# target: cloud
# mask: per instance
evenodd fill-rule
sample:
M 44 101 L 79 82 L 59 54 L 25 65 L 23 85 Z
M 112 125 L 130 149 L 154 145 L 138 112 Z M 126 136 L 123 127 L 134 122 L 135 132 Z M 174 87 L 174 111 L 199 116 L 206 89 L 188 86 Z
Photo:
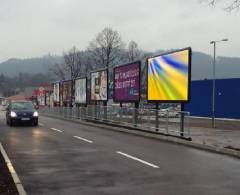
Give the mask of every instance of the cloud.
M 183 1 L 175 0 L 170 1 L 164 0 L 123 0 L 119 1 L 107 0 L 90 0 L 86 1 L 80 0 L 8 0 L 0 0 L 0 21 L 1 25 L 0 38 L 0 60 L 15 57 L 23 57 L 40 56 L 49 53 L 61 54 L 63 50 L 66 50 L 74 45 L 81 49 L 85 49 L 89 41 L 93 39 L 95 35 L 105 27 L 109 26 L 119 31 L 122 36 L 123 40 L 127 42 L 133 39 L 145 50 L 150 50 L 179 48 L 187 46 L 191 46 L 196 50 L 208 53 L 212 53 L 212 49 L 209 42 L 214 39 L 229 38 L 229 42 L 225 43 L 218 47 L 218 55 L 239 56 L 240 34 L 240 26 L 239 13 L 227 13 L 220 9 L 213 9 L 204 4 L 200 3 L 199 0 L 187 0 Z

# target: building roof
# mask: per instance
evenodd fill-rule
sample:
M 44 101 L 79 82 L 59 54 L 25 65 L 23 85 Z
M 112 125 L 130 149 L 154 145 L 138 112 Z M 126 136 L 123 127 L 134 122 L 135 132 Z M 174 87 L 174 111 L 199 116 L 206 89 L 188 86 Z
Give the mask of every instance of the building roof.
M 31 96 L 26 96 L 23 94 L 19 94 L 5 98 L 8 100 L 30 100 L 31 98 Z

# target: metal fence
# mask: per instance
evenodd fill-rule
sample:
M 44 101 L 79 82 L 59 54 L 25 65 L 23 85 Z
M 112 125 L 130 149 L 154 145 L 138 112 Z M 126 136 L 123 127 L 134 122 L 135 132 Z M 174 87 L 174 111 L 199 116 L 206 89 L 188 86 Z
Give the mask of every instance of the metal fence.
M 190 138 L 189 116 L 190 116 L 189 112 L 168 111 L 164 111 L 153 109 L 131 108 L 114 106 L 89 105 L 86 107 L 50 107 L 42 108 L 38 111 L 43 114 L 47 114 L 49 116 L 61 117 L 64 118 L 82 120 L 90 120 L 118 125 L 145 130 L 168 135 L 180 136 L 186 138 Z

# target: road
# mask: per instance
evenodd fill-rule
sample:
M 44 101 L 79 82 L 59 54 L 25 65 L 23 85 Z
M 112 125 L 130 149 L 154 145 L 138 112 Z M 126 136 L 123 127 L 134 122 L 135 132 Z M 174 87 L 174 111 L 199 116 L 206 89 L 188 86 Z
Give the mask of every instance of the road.
M 40 117 L 40 127 L 29 127 L 25 126 L 11 127 L 6 126 L 3 118 L 3 114 L 0 115 L 0 139 L 20 178 L 28 194 L 54 194 L 58 195 L 65 194 L 81 194 L 85 195 L 89 194 L 106 195 L 110 194 L 149 195 L 157 195 L 161 194 L 165 195 L 210 194 L 216 195 L 227 194 L 240 194 L 240 160 L 226 156 L 212 153 L 182 146 L 142 137 L 88 126 L 45 117 Z

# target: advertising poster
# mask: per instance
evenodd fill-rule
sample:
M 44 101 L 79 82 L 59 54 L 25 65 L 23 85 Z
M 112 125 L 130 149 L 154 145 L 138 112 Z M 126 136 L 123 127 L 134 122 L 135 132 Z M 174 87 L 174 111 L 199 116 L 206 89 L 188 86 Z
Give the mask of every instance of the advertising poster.
M 54 83 L 53 95 L 55 96 L 53 96 L 54 102 L 60 102 L 60 83 L 58 82 L 59 83 Z
M 187 102 L 189 99 L 189 88 L 191 65 L 191 48 L 186 48 L 188 49 L 184 49 L 177 51 L 173 52 L 150 58 L 149 57 L 147 61 L 148 75 L 148 82 L 147 89 L 148 87 L 147 93 L 148 101 L 175 102 Z
M 88 103 L 87 102 L 87 88 L 86 90 L 87 82 L 87 78 L 79 78 L 81 79 L 76 79 L 75 82 L 75 103 L 84 104 Z
M 71 101 L 71 97 L 72 99 L 71 94 L 71 80 L 67 81 L 63 81 L 62 87 L 62 91 L 63 101 L 64 104 L 72 102 Z
M 119 102 L 134 102 L 139 101 L 140 95 L 140 62 L 135 62 L 133 63 L 120 66 L 114 68 L 114 101 Z
M 98 101 L 107 101 L 108 97 L 108 89 L 107 84 L 108 86 L 108 81 L 107 70 L 103 70 L 99 71 L 91 73 L 91 100 Z

